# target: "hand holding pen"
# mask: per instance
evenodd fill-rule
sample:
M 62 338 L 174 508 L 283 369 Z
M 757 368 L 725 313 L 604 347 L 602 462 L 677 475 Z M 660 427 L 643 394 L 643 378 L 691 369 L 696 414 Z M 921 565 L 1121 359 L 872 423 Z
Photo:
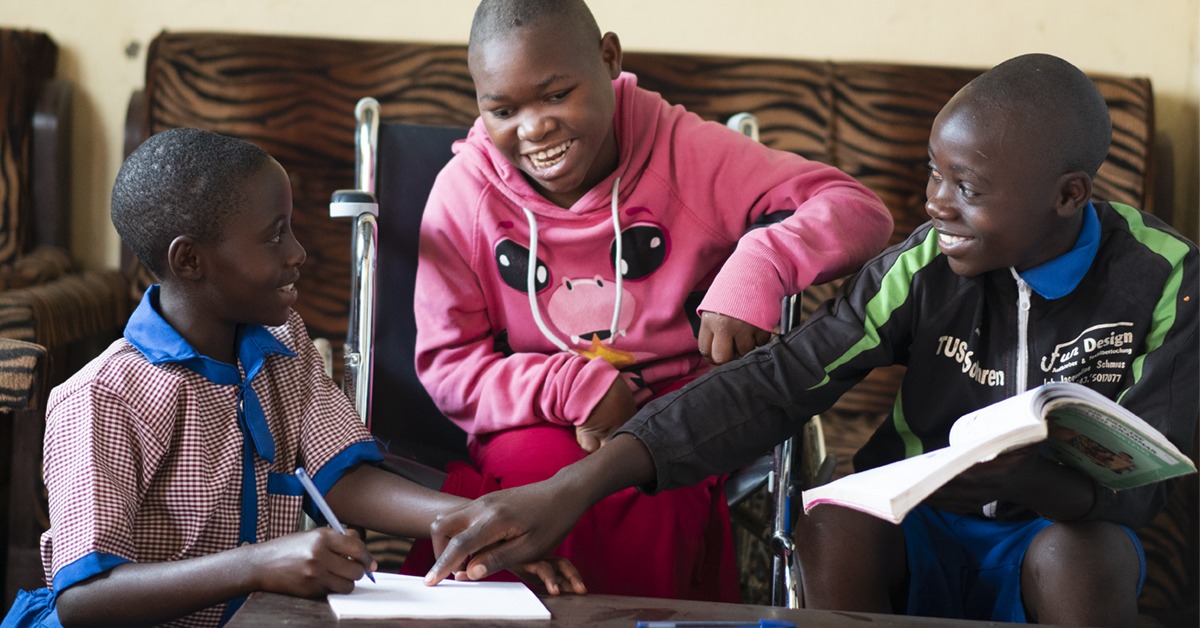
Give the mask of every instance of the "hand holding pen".
M 313 503 L 329 524 L 332 529 L 340 534 L 345 534 L 346 530 L 334 514 L 332 510 L 306 472 L 302 466 L 295 469 L 295 475 L 302 485 Z M 376 582 L 370 570 L 370 565 L 366 563 L 366 575 L 372 582 Z

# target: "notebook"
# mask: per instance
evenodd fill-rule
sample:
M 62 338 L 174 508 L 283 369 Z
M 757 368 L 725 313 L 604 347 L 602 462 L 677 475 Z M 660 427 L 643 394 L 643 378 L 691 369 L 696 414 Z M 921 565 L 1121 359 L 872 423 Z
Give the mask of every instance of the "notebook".
M 475 582 L 446 580 L 433 587 L 426 586 L 420 577 L 376 572 L 374 584 L 364 577 L 358 581 L 353 592 L 346 594 L 328 594 L 328 601 L 338 619 L 394 618 L 542 620 L 551 618 L 550 612 L 533 592 L 521 582 Z

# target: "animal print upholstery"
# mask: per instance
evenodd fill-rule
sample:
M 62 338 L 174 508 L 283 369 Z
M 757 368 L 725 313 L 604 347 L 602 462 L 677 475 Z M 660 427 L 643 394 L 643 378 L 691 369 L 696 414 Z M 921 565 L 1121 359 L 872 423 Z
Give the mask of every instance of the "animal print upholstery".
M 46 525 L 44 495 L 40 480 L 44 401 L 48 391 L 119 334 L 129 312 L 124 278 L 116 271 L 78 271 L 66 247 L 68 219 L 70 140 L 70 84 L 54 77 L 59 48 L 46 33 L 0 27 L 0 505 L 0 578 L 3 582 L 5 600 L 11 600 L 17 587 L 35 588 L 42 578 L 37 538 Z

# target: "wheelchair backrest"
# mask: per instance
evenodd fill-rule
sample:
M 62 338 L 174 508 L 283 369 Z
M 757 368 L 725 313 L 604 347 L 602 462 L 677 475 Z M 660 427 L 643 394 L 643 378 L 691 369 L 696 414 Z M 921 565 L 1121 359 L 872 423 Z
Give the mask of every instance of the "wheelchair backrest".
M 376 193 L 379 204 L 375 315 L 374 364 L 370 422 L 372 431 L 390 450 L 441 469 L 448 458 L 466 458 L 465 433 L 440 413 L 416 376 L 414 360 L 416 331 L 413 304 L 421 218 L 430 190 L 437 175 L 452 156 L 451 146 L 454 141 L 466 137 L 467 129 L 383 122 L 379 130 L 376 165 Z

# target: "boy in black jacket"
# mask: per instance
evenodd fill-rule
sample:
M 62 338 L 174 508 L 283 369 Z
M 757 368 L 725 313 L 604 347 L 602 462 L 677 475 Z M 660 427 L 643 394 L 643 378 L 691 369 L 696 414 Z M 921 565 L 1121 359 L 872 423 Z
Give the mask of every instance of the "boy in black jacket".
M 553 546 L 578 514 L 604 494 L 631 484 L 662 491 L 736 468 L 799 430 L 805 418 L 826 409 L 874 367 L 906 363 L 908 372 L 891 414 L 854 459 L 861 470 L 945 446 L 950 426 L 961 415 L 1048 381 L 1074 380 L 1120 402 L 1189 453 L 1195 436 L 1197 408 L 1197 247 L 1156 218 L 1124 205 L 1091 200 L 1092 179 L 1107 153 L 1112 129 L 1104 100 L 1086 75 L 1062 59 L 1033 53 L 1002 63 L 964 87 L 941 111 L 932 128 L 926 225 L 872 261 L 800 329 L 644 408 L 602 450 L 540 484 L 490 496 L 438 519 L 433 528 L 435 543 L 450 543 L 429 577 L 431 583 L 464 564 L 475 578 Z M 1165 482 L 1114 493 L 1028 447 L 973 467 L 937 492 L 897 526 L 848 509 L 822 505 L 801 519 L 796 534 L 809 607 L 995 620 L 1098 625 L 1130 625 L 1137 621 L 1137 594 L 1146 567 L 1135 529 L 1159 511 L 1175 483 Z M 551 503 L 558 516 L 537 518 Z

